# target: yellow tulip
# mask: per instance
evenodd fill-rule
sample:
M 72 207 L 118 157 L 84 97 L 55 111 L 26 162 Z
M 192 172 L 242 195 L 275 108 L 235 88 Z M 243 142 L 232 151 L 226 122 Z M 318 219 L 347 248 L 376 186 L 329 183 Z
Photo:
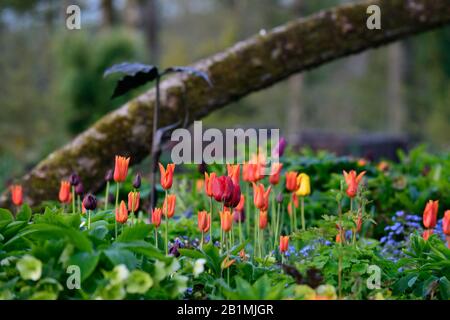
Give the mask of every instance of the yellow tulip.
M 296 195 L 302 197 L 307 196 L 311 193 L 310 182 L 310 178 L 307 174 L 303 173 L 300 173 L 298 177 L 297 184 L 299 184 L 299 187 L 296 192 Z

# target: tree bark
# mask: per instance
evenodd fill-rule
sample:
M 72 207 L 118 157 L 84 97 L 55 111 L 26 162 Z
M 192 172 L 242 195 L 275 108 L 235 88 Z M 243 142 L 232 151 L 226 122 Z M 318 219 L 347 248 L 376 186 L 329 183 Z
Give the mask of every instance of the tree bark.
M 176 122 L 188 111 L 190 121 L 204 117 L 215 110 L 241 98 L 252 92 L 263 89 L 286 78 L 295 73 L 314 68 L 330 61 L 389 43 L 401 38 L 441 26 L 450 22 L 450 7 L 447 0 L 438 1 L 420 0 L 374 0 L 341 6 L 315 14 L 309 17 L 291 21 L 264 34 L 260 34 L 239 43 L 225 51 L 198 62 L 193 66 L 207 72 L 215 85 L 211 88 L 201 79 L 184 74 L 178 74 L 161 82 L 161 108 L 160 127 Z M 152 89 L 105 116 L 67 145 L 51 154 L 22 179 L 26 202 L 35 205 L 43 200 L 56 199 L 60 180 L 68 177 L 74 170 L 80 174 L 86 186 L 92 191 L 96 191 L 104 184 L 103 177 L 105 171 L 113 166 L 114 155 L 119 154 L 132 156 L 132 164 L 139 162 L 149 154 L 152 137 L 152 113 L 155 102 L 155 90 Z M 371 4 L 379 5 L 382 13 L 382 30 L 370 30 L 366 28 L 367 8 Z M 7 205 L 7 194 L 5 193 L 0 205 Z

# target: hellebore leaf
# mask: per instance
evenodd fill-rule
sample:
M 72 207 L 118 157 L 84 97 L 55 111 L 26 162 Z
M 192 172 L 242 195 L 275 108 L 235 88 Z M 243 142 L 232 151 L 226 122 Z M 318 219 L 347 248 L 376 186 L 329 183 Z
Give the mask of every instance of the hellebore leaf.
M 10 222 L 14 220 L 12 213 L 9 210 L 5 209 L 1 209 L 0 207 L 0 222 L 5 222 L 7 225 Z
M 152 65 L 147 65 L 139 63 L 133 63 L 126 62 L 114 65 L 106 70 L 104 73 L 104 78 L 112 74 L 117 73 L 125 74 L 125 76 L 118 81 L 113 94 L 112 97 L 113 98 L 123 95 L 131 90 L 139 87 L 149 82 L 154 80 L 159 77 L 159 73 L 157 67 Z
M 83 281 L 89 277 L 94 271 L 98 263 L 99 259 L 99 254 L 97 253 L 79 252 L 72 256 L 69 260 L 68 265 L 75 265 L 79 267 L 81 276 L 81 281 Z
M 32 211 L 30 207 L 26 204 L 24 204 L 21 208 L 16 217 L 16 220 L 19 221 L 24 221 L 28 222 L 31 218 L 32 214 Z
M 164 76 L 164 74 L 175 73 L 187 73 L 201 78 L 205 80 L 211 88 L 213 86 L 212 82 L 209 77 L 207 73 L 192 67 L 177 66 L 173 66 L 166 69 L 163 73 Z

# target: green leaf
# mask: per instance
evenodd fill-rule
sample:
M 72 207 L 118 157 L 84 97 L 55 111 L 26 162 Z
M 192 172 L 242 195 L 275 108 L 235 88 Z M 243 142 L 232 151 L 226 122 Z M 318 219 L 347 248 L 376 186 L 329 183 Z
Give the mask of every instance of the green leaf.
M 444 276 L 439 279 L 439 287 L 441 299 L 445 300 L 449 300 L 450 298 L 450 281 Z
M 27 225 L 27 222 L 25 221 L 14 221 L 10 223 L 3 229 L 3 235 L 7 238 L 9 238 L 14 235 L 22 229 Z
M 112 248 L 122 249 L 131 251 L 137 254 L 141 254 L 151 259 L 158 259 L 164 261 L 169 261 L 172 259 L 164 254 L 155 247 L 149 243 L 141 240 L 137 241 L 127 242 L 115 242 L 112 246 Z
M 410 288 L 409 284 L 411 280 L 415 278 L 417 279 L 418 275 L 414 273 L 411 273 L 399 279 L 393 286 L 393 290 L 395 294 L 401 294 L 405 292 L 408 288 Z M 411 283 L 413 284 L 417 280 L 413 280 L 415 281 Z
M 68 265 L 75 265 L 79 267 L 80 269 L 81 277 L 81 281 L 83 281 L 89 277 L 94 271 L 98 263 L 99 259 L 99 254 L 95 252 L 94 253 L 84 252 L 79 252 L 71 257 L 69 260 Z
M 0 209 L 0 222 L 6 222 L 8 223 L 13 221 L 14 219 L 13 215 L 12 214 L 9 210 L 1 208 Z
M 108 259 L 109 259 L 112 264 L 116 266 L 121 264 L 125 265 L 128 269 L 132 269 L 131 270 L 136 268 L 138 264 L 138 260 L 134 254 L 128 250 L 116 248 L 112 248 L 108 249 L 103 251 L 103 252 Z
M 32 211 L 30 207 L 26 204 L 23 204 L 21 208 L 16 217 L 16 220 L 19 221 L 24 221 L 28 222 L 31 218 L 32 214 Z
M 40 223 L 27 226 L 18 234 L 5 243 L 5 247 L 9 246 L 18 240 L 22 238 L 30 238 L 38 240 L 59 239 L 64 238 L 71 242 L 74 246 L 81 250 L 91 252 L 92 250 L 92 244 L 84 234 L 78 230 L 67 227 L 43 223 Z
M 118 237 L 117 241 L 122 242 L 127 242 L 139 240 L 143 240 L 148 236 L 151 234 L 152 226 L 144 223 L 139 223 L 128 227 L 125 227 L 123 231 L 119 237 Z

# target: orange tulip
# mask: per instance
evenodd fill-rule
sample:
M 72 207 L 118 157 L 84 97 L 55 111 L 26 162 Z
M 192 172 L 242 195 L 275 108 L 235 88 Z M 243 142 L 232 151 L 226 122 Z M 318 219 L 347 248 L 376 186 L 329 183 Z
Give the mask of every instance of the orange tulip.
M 426 242 L 433 233 L 434 232 L 433 229 L 428 229 L 424 231 L 422 236 L 425 241 L 426 239 Z
M 114 181 L 118 183 L 123 182 L 126 180 L 130 158 L 128 158 L 120 156 L 116 156 L 115 159 L 114 177 Z
M 259 220 L 259 228 L 262 230 L 266 228 L 267 227 L 268 219 L 267 211 L 260 211 Z
M 205 192 L 209 198 L 213 196 L 213 192 L 212 188 L 213 182 L 216 177 L 216 173 L 212 172 L 209 176 L 207 172 L 205 172 L 205 182 L 204 184 L 205 188 Z
M 21 185 L 15 185 L 11 186 L 11 197 L 12 201 L 15 206 L 19 206 L 22 205 L 23 201 L 23 190 Z
M 280 177 L 280 173 L 282 169 L 283 165 L 282 163 L 273 163 L 271 168 L 271 172 L 269 178 L 269 180 L 270 184 L 275 185 L 277 185 L 279 182 Z
M 242 194 L 241 194 L 239 203 L 238 204 L 235 208 L 236 211 L 242 212 L 243 208 L 244 208 L 245 200 L 245 196 Z
M 163 205 L 163 212 L 168 218 L 172 218 L 174 216 L 175 210 L 176 199 L 176 195 L 168 195 L 167 198 L 165 198 Z
M 442 225 L 443 233 L 448 236 L 450 236 L 450 210 L 446 210 L 448 211 L 445 211 Z
M 210 225 L 211 215 L 209 214 L 205 211 L 199 211 L 198 214 L 198 224 L 199 230 L 203 233 L 205 233 L 209 231 Z
M 232 219 L 232 215 L 230 211 L 222 211 L 224 212 L 220 212 L 221 227 L 223 231 L 228 232 L 231 230 L 233 218 Z
M 132 212 L 137 212 L 139 207 L 140 197 L 140 192 L 129 192 L 128 197 L 128 210 Z
M 336 236 L 335 242 L 337 243 L 341 243 L 342 242 L 341 235 L 339 232 Z
M 128 216 L 128 211 L 125 202 L 122 200 L 118 208 L 116 208 L 116 221 L 123 224 L 127 222 Z
M 254 197 L 254 203 L 257 208 L 261 210 L 265 211 L 268 209 L 269 199 L 269 195 L 271 190 L 271 186 L 269 186 L 265 192 L 264 188 L 264 184 L 260 184 L 256 185 L 257 184 L 253 183 Z
M 229 177 L 232 178 L 233 183 L 237 185 L 239 185 L 240 179 L 240 165 L 238 164 L 235 165 L 227 164 L 227 172 Z
M 162 211 L 161 208 L 154 208 L 152 212 L 151 219 L 152 224 L 154 224 L 157 229 L 160 226 L 161 222 Z
M 244 163 L 243 166 L 243 180 L 249 182 L 256 182 L 260 180 L 262 178 L 261 173 L 261 165 L 258 163 Z
M 224 260 L 222 261 L 221 266 L 222 269 L 226 269 L 228 268 L 233 264 L 234 264 L 236 260 L 234 259 L 230 259 L 229 256 L 226 256 Z
M 425 227 L 425 228 L 430 229 L 434 228 L 436 226 L 439 203 L 438 199 L 435 201 L 429 200 L 424 210 L 423 215 L 423 223 Z
M 348 173 L 344 170 L 343 173 L 345 181 L 347 185 L 347 189 L 346 192 L 349 197 L 352 198 L 356 196 L 358 191 L 358 186 L 366 172 L 367 171 L 363 171 L 357 175 L 356 171 L 352 170 Z
M 203 189 L 204 184 L 204 180 L 202 179 L 197 179 L 196 182 L 196 188 L 197 192 Z
M 294 171 L 290 171 L 286 173 L 286 189 L 291 192 L 295 192 L 300 187 L 300 183 L 299 179 L 297 179 L 298 174 Z
M 61 181 L 59 193 L 59 201 L 62 203 L 70 203 L 72 199 L 71 192 L 71 186 L 69 181 Z
M 173 177 L 175 166 L 175 164 L 168 164 L 166 170 L 164 167 L 161 163 L 159 163 L 159 167 L 160 171 L 161 179 L 160 178 L 161 185 L 163 188 L 163 189 L 167 190 L 171 188 L 173 181 Z
M 280 236 L 280 241 L 279 248 L 281 253 L 283 253 L 287 251 L 288 250 L 289 242 L 289 236 Z

